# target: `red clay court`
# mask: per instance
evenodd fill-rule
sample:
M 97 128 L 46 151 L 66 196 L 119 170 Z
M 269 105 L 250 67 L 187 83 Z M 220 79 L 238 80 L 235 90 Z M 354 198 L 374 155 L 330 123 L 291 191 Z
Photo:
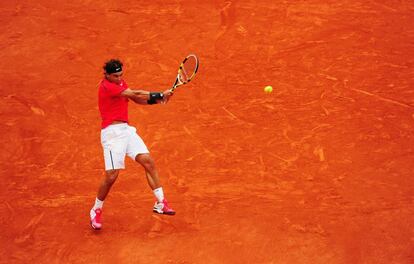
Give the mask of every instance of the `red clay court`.
M 1 71 L 0 106 L 1 156 L 0 219 L 0 263 L 334 263 L 414 263 L 414 187 L 413 183 L 414 141 L 414 2 L 401 0 L 287 1 L 120 1 L 116 3 L 80 0 L 66 1 L 3 1 L 0 5 Z M 178 63 L 189 53 L 196 53 L 202 62 L 195 81 L 178 89 L 168 105 L 143 106 L 130 103 L 130 123 L 137 127 L 156 162 L 166 194 L 177 215 L 173 217 L 154 215 L 152 209 L 154 198 L 146 182 L 143 169 L 127 158 L 126 166 L 105 202 L 103 231 L 93 232 L 89 225 L 89 211 L 103 175 L 103 159 L 99 136 L 100 120 L 97 104 L 97 86 L 102 76 L 102 64 L 113 56 L 125 62 L 125 79 L 130 87 L 156 91 L 167 89 L 174 80 Z M 274 86 L 271 95 L 262 91 L 266 85 Z

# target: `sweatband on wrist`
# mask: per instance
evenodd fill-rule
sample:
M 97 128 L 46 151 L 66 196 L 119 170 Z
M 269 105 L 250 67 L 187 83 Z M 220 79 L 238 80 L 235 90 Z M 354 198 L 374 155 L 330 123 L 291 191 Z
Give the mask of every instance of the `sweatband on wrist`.
M 162 100 L 164 96 L 163 93 L 157 92 L 150 92 L 149 96 L 149 100 L 146 102 L 149 104 L 156 104 L 157 102 L 157 100 Z

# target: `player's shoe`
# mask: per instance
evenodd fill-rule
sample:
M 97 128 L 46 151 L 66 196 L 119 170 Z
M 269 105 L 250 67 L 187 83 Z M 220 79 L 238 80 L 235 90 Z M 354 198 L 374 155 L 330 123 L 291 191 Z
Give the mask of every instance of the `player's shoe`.
M 153 212 L 160 214 L 173 215 L 175 215 L 176 212 L 168 206 L 168 203 L 166 199 L 165 199 L 161 202 L 156 202 L 153 208 Z
M 96 230 L 100 230 L 102 227 L 102 218 L 101 220 L 102 213 L 102 209 L 100 208 L 96 209 L 91 209 L 90 213 L 91 221 L 91 227 Z

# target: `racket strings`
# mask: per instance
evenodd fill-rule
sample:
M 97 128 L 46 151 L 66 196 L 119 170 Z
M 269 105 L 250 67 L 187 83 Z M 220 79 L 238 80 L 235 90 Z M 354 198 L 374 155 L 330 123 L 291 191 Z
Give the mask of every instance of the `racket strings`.
M 183 67 L 181 67 L 179 73 L 179 80 L 183 83 L 187 82 L 189 79 L 188 73 L 187 72 L 185 68 Z
M 197 62 L 195 58 L 190 57 L 183 63 L 180 69 L 179 74 L 180 81 L 184 82 L 185 83 L 191 80 L 191 79 L 194 75 L 196 70 L 196 66 Z

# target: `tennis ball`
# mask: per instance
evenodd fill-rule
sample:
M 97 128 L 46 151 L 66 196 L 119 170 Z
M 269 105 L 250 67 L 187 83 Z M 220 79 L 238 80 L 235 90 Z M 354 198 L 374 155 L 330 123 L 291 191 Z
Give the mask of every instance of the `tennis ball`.
M 272 86 L 268 85 L 270 86 L 266 86 L 264 89 L 264 92 L 267 93 L 271 93 L 273 90 Z

